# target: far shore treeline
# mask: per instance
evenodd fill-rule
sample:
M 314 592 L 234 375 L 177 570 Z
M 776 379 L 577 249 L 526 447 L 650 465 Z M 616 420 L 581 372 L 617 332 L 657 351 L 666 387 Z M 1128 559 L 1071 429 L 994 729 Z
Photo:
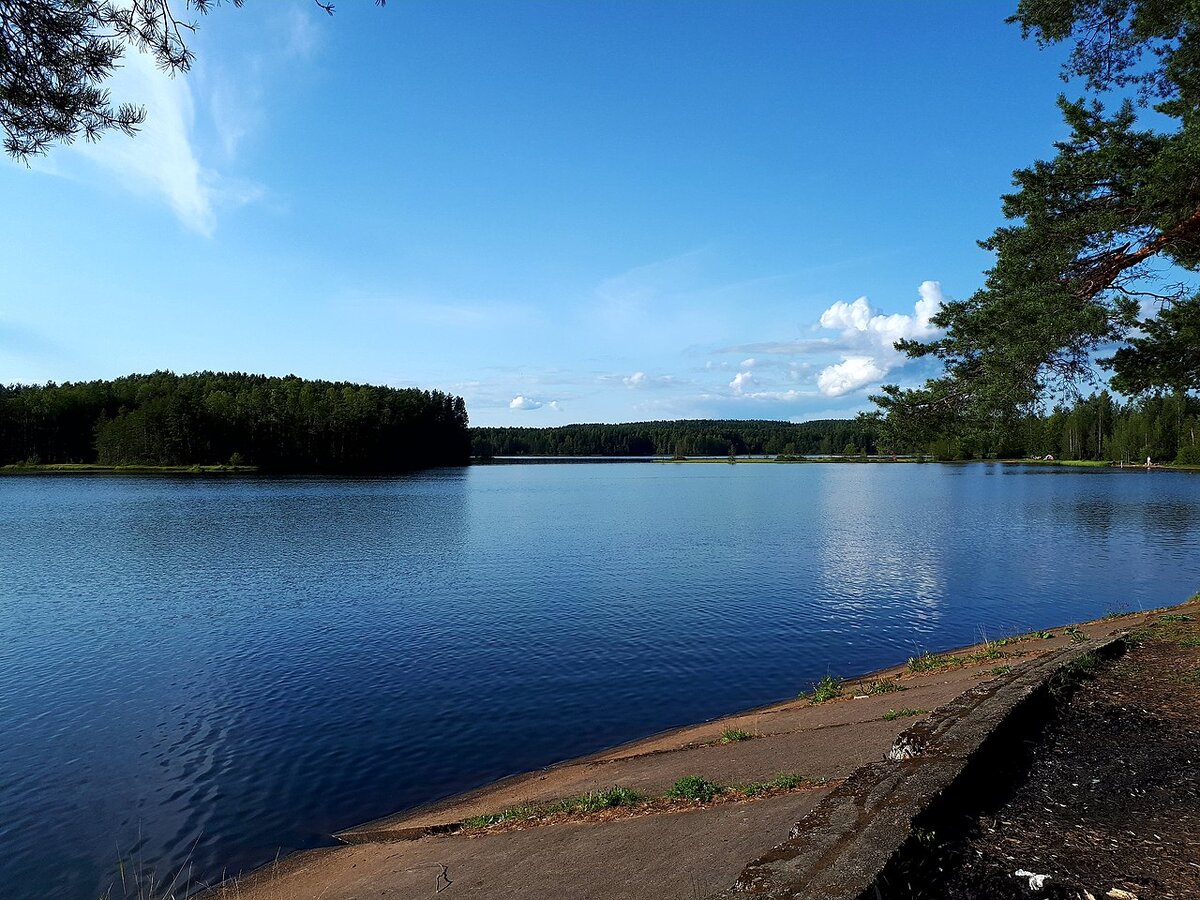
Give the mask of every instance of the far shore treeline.
M 794 423 L 766 420 L 687 420 L 610 424 L 587 424 L 550 427 L 479 427 L 471 429 L 472 455 L 480 459 L 498 456 L 644 456 L 805 455 L 919 455 L 941 460 L 1006 459 L 1052 456 L 1057 459 L 1142 462 L 1147 456 L 1156 461 L 1200 466 L 1200 400 L 1179 392 L 1122 402 L 1106 391 L 1014 421 L 1007 429 L 969 436 L 939 433 L 900 433 L 877 415 Z
M 769 420 L 677 420 L 614 424 L 581 424 L 552 427 L 478 427 L 472 429 L 472 455 L 481 458 L 500 456 L 713 456 L 737 454 L 796 455 L 842 453 L 849 447 L 851 453 L 874 452 L 872 429 L 855 420 L 818 420 L 798 424 Z
M 103 465 L 250 465 L 272 471 L 349 471 L 382 472 L 467 463 L 470 445 L 467 415 L 462 398 L 440 392 L 245 374 L 204 372 L 187 375 L 159 372 L 110 380 L 36 386 L 0 386 L 0 464 L 97 463 Z

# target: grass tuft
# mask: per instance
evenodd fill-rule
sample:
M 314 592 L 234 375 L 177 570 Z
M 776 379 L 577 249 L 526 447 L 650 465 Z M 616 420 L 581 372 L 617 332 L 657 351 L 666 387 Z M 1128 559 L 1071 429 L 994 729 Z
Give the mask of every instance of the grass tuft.
M 872 682 L 866 689 L 866 693 L 870 695 L 877 695 L 903 691 L 908 689 L 896 681 L 891 679 L 880 679 Z
M 753 797 L 770 792 L 792 790 L 804 784 L 807 779 L 797 774 L 782 774 L 768 781 L 758 781 L 736 786 L 733 790 L 747 797 Z
M 1073 626 L 1065 628 L 1065 632 L 1069 637 L 1072 643 L 1081 643 L 1087 640 L 1086 636 L 1081 630 Z
M 1161 622 L 1179 623 L 1192 621 L 1192 617 L 1184 614 L 1160 614 L 1158 618 Z
M 901 718 L 910 717 L 926 714 L 929 710 L 912 708 L 903 708 L 901 709 L 891 709 L 882 716 L 883 720 L 888 721 L 893 721 Z
M 948 664 L 941 658 L 934 655 L 927 650 L 916 656 L 909 658 L 906 665 L 907 670 L 912 673 L 932 671 L 943 667 Z
M 540 804 L 524 804 L 506 809 L 498 813 L 483 814 L 463 820 L 463 827 L 471 829 L 482 829 L 497 825 L 520 821 L 532 821 L 545 819 L 558 814 L 588 814 L 611 808 L 634 806 L 644 802 L 649 798 L 640 792 L 629 788 L 614 786 L 607 789 L 553 802 Z
M 674 799 L 684 799 L 699 802 L 709 802 L 725 790 L 712 782 L 698 775 L 690 775 L 678 779 L 667 792 L 667 797 Z
M 755 736 L 744 730 L 733 728 L 724 730 L 719 743 L 726 744 L 750 740 Z
M 837 698 L 842 695 L 843 683 L 842 679 L 827 675 L 815 684 L 813 690 L 808 696 L 812 703 L 820 703 Z
M 1106 621 L 1133 615 L 1135 614 L 1133 610 L 1125 609 L 1111 610 L 1102 617 L 1102 621 Z
M 997 676 L 1008 674 L 1012 669 L 1012 665 L 997 665 L 986 671 L 988 675 Z

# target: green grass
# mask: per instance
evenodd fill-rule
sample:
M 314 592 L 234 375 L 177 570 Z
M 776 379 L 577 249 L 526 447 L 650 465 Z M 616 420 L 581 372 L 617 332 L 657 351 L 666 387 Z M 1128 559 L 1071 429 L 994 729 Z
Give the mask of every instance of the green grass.
M 890 709 L 882 718 L 886 721 L 893 721 L 901 718 L 910 717 L 926 714 L 929 710 L 910 708 L 903 708 L 899 709 Z
M 744 730 L 733 728 L 724 730 L 719 743 L 726 744 L 750 740 L 755 736 Z
M 648 799 L 646 795 L 629 788 L 615 786 L 604 790 L 543 804 L 525 804 L 509 808 L 497 813 L 479 815 L 463 820 L 463 826 L 467 828 L 485 828 L 495 825 L 518 821 L 531 821 L 543 819 L 559 814 L 588 814 L 606 809 L 639 805 Z
M 1044 631 L 1036 631 L 1032 632 L 1027 636 L 1031 639 L 1035 639 L 1046 640 L 1054 638 L 1055 634 L 1051 631 Z
M 804 784 L 807 779 L 797 774 L 782 774 L 773 779 L 765 781 L 758 781 L 735 786 L 733 790 L 747 797 L 753 797 L 770 792 L 792 790 Z
M 1074 626 L 1070 626 L 1065 629 L 1065 633 L 1069 636 L 1072 643 L 1081 643 L 1087 640 L 1087 639 L 1083 632 Z
M 843 683 L 842 679 L 827 675 L 815 684 L 812 691 L 807 695 L 811 702 L 815 704 L 838 698 L 842 695 Z
M 1098 654 L 1092 651 L 1089 651 L 1082 654 L 1068 666 L 1066 667 L 1065 672 L 1068 676 L 1081 677 L 1090 677 L 1101 664 L 1101 659 Z
M 1180 647 L 1191 648 L 1200 647 L 1200 636 L 1187 636 L 1179 639 L 1177 642 Z
M 678 779 L 667 792 L 667 797 L 673 799 L 684 799 L 699 802 L 709 802 L 725 790 L 721 787 L 699 775 L 690 775 Z
M 1014 654 L 1001 650 L 1001 646 L 1014 641 L 1007 638 L 1005 641 L 993 641 L 986 644 L 981 649 L 963 656 L 954 655 L 939 656 L 926 651 L 908 659 L 906 666 L 908 671 L 914 673 L 935 671 L 946 667 L 991 661 L 1007 658 Z
M 1012 669 L 1012 665 L 997 665 L 986 671 L 988 675 L 997 676 L 1008 674 Z
M 1010 464 L 1035 465 L 1069 467 L 1083 467 L 1087 468 L 1102 467 L 1109 467 L 1113 464 L 1106 460 L 1055 460 L 1029 459 L 1027 460 L 999 460 L 999 462 Z
M 979 662 L 1007 658 L 1010 653 L 1001 650 L 995 642 L 990 642 L 981 649 L 970 654 L 965 658 L 969 661 L 974 662 Z M 956 661 L 962 661 L 956 657 L 951 657 Z
M 909 658 L 906 665 L 907 670 L 912 673 L 932 671 L 939 669 L 949 664 L 945 659 L 934 655 L 928 651 L 924 651 L 920 654 Z
M 891 679 L 880 679 L 872 682 L 866 689 L 866 693 L 870 695 L 877 695 L 903 691 L 908 689 L 896 681 Z
M 1192 621 L 1192 617 L 1184 614 L 1160 614 L 1158 617 L 1160 621 L 1177 623 L 1182 622 L 1188 622 Z
M 1135 611 L 1127 609 L 1122 609 L 1118 610 L 1114 610 L 1107 613 L 1102 617 L 1102 621 L 1106 621 L 1124 617 L 1134 615 Z

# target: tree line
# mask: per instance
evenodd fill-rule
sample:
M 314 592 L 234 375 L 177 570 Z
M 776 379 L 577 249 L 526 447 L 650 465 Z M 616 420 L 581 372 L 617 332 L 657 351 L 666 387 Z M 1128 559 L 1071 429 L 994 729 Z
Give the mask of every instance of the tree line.
M 186 465 L 245 464 L 276 471 L 395 471 L 468 462 L 470 447 L 467 413 L 462 398 L 440 392 L 235 373 L 202 372 L 184 376 L 162 371 L 116 379 L 64 384 L 0 386 L 0 463 L 97 463 L 107 465 Z
M 1181 465 L 1200 465 L 1200 400 L 1182 392 L 1153 395 L 1123 402 L 1105 390 L 1080 398 L 1070 405 L 1061 403 L 1046 411 L 1010 420 L 1004 427 L 980 428 L 926 428 L 924 422 L 902 419 L 894 414 L 884 417 L 877 413 L 862 417 L 865 424 L 875 428 L 880 452 L 923 453 L 938 459 L 1011 458 L 1052 456 L 1058 459 L 1141 463 L 1148 457 L 1157 462 L 1174 462 Z
M 822 420 L 798 423 L 764 420 L 678 420 L 614 424 L 581 424 L 552 427 L 487 427 L 471 429 L 472 455 L 481 458 L 507 456 L 723 456 L 732 453 L 740 455 L 793 455 L 874 452 L 874 425 L 856 420 Z

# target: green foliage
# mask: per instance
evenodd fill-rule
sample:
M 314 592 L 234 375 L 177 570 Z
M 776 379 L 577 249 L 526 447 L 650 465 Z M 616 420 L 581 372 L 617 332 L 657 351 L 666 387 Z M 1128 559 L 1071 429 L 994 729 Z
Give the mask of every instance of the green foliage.
M 1191 466 L 1200 466 L 1200 445 L 1193 445 L 1180 448 L 1175 457 L 1174 461 L 1176 465 Z
M 1192 621 L 1192 617 L 1184 614 L 1160 614 L 1159 619 L 1164 622 L 1179 623 Z
M 724 731 L 719 742 L 723 744 L 746 741 L 751 739 L 755 736 L 745 730 L 731 728 Z
M 812 692 L 808 696 L 812 703 L 821 703 L 841 696 L 843 687 L 843 680 L 827 675 L 814 685 Z
M 611 808 L 636 805 L 646 800 L 645 795 L 633 789 L 617 786 L 600 791 L 589 793 L 577 798 L 569 804 L 569 809 L 585 813 L 589 813 Z
M 4 150 L 19 161 L 44 152 L 55 142 L 69 143 L 81 136 L 92 141 L 110 129 L 134 135 L 146 117 L 143 109 L 125 103 L 114 107 L 104 85 L 129 48 L 150 54 L 161 69 L 173 75 L 189 70 L 193 58 L 184 36 L 194 32 L 196 24 L 176 18 L 179 8 L 204 14 L 222 0 L 68 0 L 3 0 L 0 4 L 0 127 L 5 131 Z M 313 0 L 317 6 L 332 15 L 334 6 L 326 0 Z M 244 0 L 229 0 L 240 8 Z
M 232 373 L 205 372 L 188 375 L 160 372 L 105 381 L 57 385 L 0 387 L 0 465 L 36 457 L 48 464 L 94 462 L 109 465 L 189 466 L 196 465 L 254 465 L 268 470 L 389 471 L 468 462 L 469 442 L 466 410 L 462 399 L 438 392 Z
M 467 829 L 481 829 L 495 825 L 521 821 L 534 821 L 566 814 L 589 814 L 612 808 L 634 806 L 644 803 L 648 799 L 645 794 L 629 788 L 615 786 L 604 790 L 552 802 L 524 804 L 506 809 L 497 813 L 482 814 L 465 819 L 462 824 Z
M 1200 5 L 1158 0 L 1021 0 L 1014 21 L 1041 44 L 1075 42 L 1065 73 L 1082 79 L 1092 97 L 1057 101 L 1070 134 L 1053 157 L 1014 172 L 1015 191 L 1002 199 L 1008 222 L 981 245 L 996 256 L 983 288 L 966 300 L 947 302 L 932 321 L 944 335 L 927 343 L 904 341 L 897 346 L 914 357 L 935 356 L 945 372 L 916 391 L 887 385 L 875 399 L 890 421 L 888 430 L 916 443 L 995 447 L 1017 432 L 1050 392 L 1071 392 L 1094 381 L 1094 353 L 1116 344 L 1116 353 L 1105 363 L 1116 369 L 1115 387 L 1140 395 L 1193 391 L 1200 387 L 1200 298 L 1186 295 L 1186 273 L 1200 270 L 1200 182 L 1195 176 L 1200 124 Z M 1161 286 L 1152 273 L 1171 266 L 1184 274 L 1177 285 Z M 1159 300 L 1160 315 L 1143 320 L 1139 300 Z M 1141 109 L 1152 104 L 1156 115 L 1139 118 Z M 1113 91 L 1124 98 L 1107 110 Z
M 800 456 L 807 454 L 830 454 L 849 443 L 870 452 L 875 447 L 873 426 L 858 420 L 824 420 L 801 423 L 755 420 L 681 420 L 612 424 L 584 424 L 542 428 L 486 427 L 471 429 L 472 455 L 481 458 L 500 456 L 669 456 L 676 459 L 698 456 L 721 457 L 756 455 Z
M 1072 643 L 1081 643 L 1087 640 L 1086 635 L 1079 629 L 1073 626 L 1072 626 L 1065 629 L 1065 633 L 1069 636 Z
M 900 709 L 891 709 L 881 717 L 886 721 L 893 721 L 902 718 L 927 714 L 929 710 L 913 708 L 902 708 Z
M 719 794 L 723 792 L 722 788 L 701 776 L 691 775 L 678 779 L 668 791 L 667 796 L 672 799 L 684 799 L 699 802 L 709 802 Z
M 866 693 L 870 695 L 877 695 L 904 691 L 908 689 L 896 681 L 891 679 L 880 679 L 872 682 L 866 689 Z
M 912 673 L 917 673 L 937 670 L 947 665 L 946 661 L 939 657 L 934 655 L 928 651 L 924 651 L 921 653 L 908 659 L 906 666 L 907 670 Z
M 987 670 L 987 674 L 994 676 L 999 676 L 1007 674 L 1012 670 L 1012 665 L 998 665 Z
M 772 792 L 793 790 L 805 784 L 807 779 L 799 774 L 781 774 L 773 779 L 765 781 L 758 781 L 736 786 L 734 790 L 749 798 Z

